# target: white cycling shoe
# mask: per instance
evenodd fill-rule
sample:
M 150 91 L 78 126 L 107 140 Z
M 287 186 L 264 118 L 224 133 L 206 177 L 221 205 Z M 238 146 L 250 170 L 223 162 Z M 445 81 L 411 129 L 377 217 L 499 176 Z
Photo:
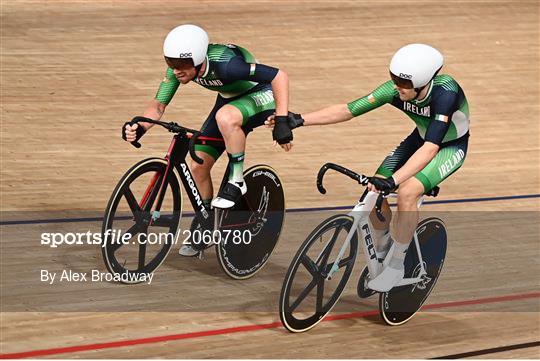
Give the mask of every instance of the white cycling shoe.
M 211 203 L 212 207 L 222 209 L 227 209 L 233 207 L 242 195 L 246 194 L 247 190 L 246 182 L 241 182 L 241 186 L 237 183 L 229 181 L 220 191 L 215 199 Z
M 193 257 L 198 255 L 199 253 L 199 251 L 194 248 L 190 245 L 182 245 L 180 249 L 179 250 L 179 254 L 182 256 L 189 257 Z
M 399 270 L 393 268 L 387 265 L 380 274 L 372 280 L 368 282 L 367 287 L 375 291 L 382 292 L 388 292 L 400 282 L 404 277 L 404 269 Z

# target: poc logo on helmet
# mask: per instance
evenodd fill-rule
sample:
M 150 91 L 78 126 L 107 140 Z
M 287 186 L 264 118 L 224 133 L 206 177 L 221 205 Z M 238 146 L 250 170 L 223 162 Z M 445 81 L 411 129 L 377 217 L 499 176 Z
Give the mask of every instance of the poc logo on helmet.
M 408 79 L 412 79 L 412 75 L 406 74 L 404 73 L 400 73 L 399 76 L 401 78 Z
M 179 58 L 191 58 L 193 57 L 191 52 L 187 53 L 181 53 L 179 54 Z

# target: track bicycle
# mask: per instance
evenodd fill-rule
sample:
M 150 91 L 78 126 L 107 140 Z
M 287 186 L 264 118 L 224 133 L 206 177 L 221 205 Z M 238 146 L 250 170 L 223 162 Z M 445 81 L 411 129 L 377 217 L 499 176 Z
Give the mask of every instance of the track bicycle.
M 163 263 L 173 245 L 180 241 L 190 244 L 200 251 L 201 259 L 205 248 L 215 245 L 219 263 L 226 274 L 235 279 L 246 279 L 253 276 L 265 266 L 279 239 L 285 216 L 285 201 L 282 181 L 274 169 L 266 165 L 256 165 L 243 172 L 248 191 L 231 209 L 214 209 L 202 203 L 202 198 L 186 161 L 187 152 L 199 165 L 203 162 L 194 151 L 194 144 L 223 144 L 223 139 L 200 136 L 201 132 L 183 127 L 173 122 L 164 122 L 136 116 L 131 123 L 144 122 L 156 124 L 175 134 L 164 158 L 147 158 L 135 164 L 122 177 L 113 191 L 105 211 L 102 228 L 102 255 L 108 271 L 114 274 L 127 274 L 122 283 L 141 283 L 139 275 L 152 273 Z M 189 230 L 180 230 L 183 203 L 182 198 L 181 183 L 185 189 L 195 214 Z M 221 187 L 228 181 L 230 167 L 226 168 Z M 140 148 L 140 143 L 132 142 L 135 147 Z
M 385 194 L 370 192 L 366 189 L 355 207 L 347 214 L 338 214 L 326 219 L 315 228 L 299 248 L 287 271 L 281 291 L 279 303 L 279 315 L 284 327 L 292 332 L 304 332 L 318 324 L 335 306 L 347 285 L 355 263 L 359 240 L 367 262 L 358 281 L 357 292 L 359 297 L 365 298 L 377 293 L 367 287 L 367 282 L 382 272 L 383 260 L 377 258 L 369 215 L 374 208 L 377 216 L 384 223 L 381 207 L 384 198 L 395 197 L 395 193 Z M 422 220 L 417 227 L 405 258 L 405 277 L 397 286 L 387 292 L 379 293 L 379 313 L 388 325 L 400 325 L 411 319 L 422 306 L 433 289 L 443 267 L 447 244 L 447 234 L 443 220 L 433 217 Z M 363 186 L 368 184 L 370 178 L 333 163 L 326 163 L 319 171 L 317 178 L 317 186 L 320 193 L 325 194 L 326 190 L 323 186 L 323 179 L 327 169 L 332 169 L 353 179 Z M 425 196 L 437 196 L 440 188 L 436 187 Z M 418 202 L 419 207 L 423 201 L 422 196 Z

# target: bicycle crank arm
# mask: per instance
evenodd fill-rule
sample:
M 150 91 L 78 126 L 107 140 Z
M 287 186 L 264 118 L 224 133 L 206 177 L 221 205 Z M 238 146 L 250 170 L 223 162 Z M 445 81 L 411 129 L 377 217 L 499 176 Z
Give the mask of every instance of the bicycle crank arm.
M 419 275 L 418 277 L 412 278 L 405 278 L 398 283 L 397 286 L 411 285 L 417 283 L 421 282 L 423 279 L 423 275 Z
M 214 215 L 215 213 L 214 220 L 214 230 L 217 230 L 221 228 L 223 220 L 227 211 L 228 210 L 218 209 L 220 208 L 215 208 L 215 210 Z

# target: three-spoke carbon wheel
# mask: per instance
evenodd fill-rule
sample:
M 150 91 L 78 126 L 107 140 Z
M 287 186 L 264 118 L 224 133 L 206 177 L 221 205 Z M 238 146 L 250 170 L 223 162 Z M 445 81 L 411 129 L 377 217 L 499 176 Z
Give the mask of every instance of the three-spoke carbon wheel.
M 279 303 L 279 312 L 281 320 L 285 328 L 292 332 L 301 332 L 309 330 L 322 320 L 329 313 L 340 297 L 348 281 L 354 266 L 358 247 L 358 236 L 356 230 L 352 230 L 353 224 L 353 218 L 347 215 L 336 215 L 327 219 L 314 229 L 298 250 L 287 272 L 281 291 Z M 340 250 L 350 231 L 354 232 L 342 258 L 339 262 L 337 271 L 330 278 L 329 274 Z
M 120 282 L 129 283 L 136 283 L 141 282 L 140 276 L 154 271 L 162 264 L 178 236 L 182 204 L 179 178 L 173 170 L 168 178 L 164 181 L 167 163 L 164 159 L 156 158 L 149 158 L 138 163 L 125 173 L 117 185 L 110 199 L 105 212 L 102 229 L 102 253 L 105 264 L 110 273 L 125 275 Z M 165 196 L 159 209 L 155 209 L 155 202 L 162 184 L 166 189 Z

